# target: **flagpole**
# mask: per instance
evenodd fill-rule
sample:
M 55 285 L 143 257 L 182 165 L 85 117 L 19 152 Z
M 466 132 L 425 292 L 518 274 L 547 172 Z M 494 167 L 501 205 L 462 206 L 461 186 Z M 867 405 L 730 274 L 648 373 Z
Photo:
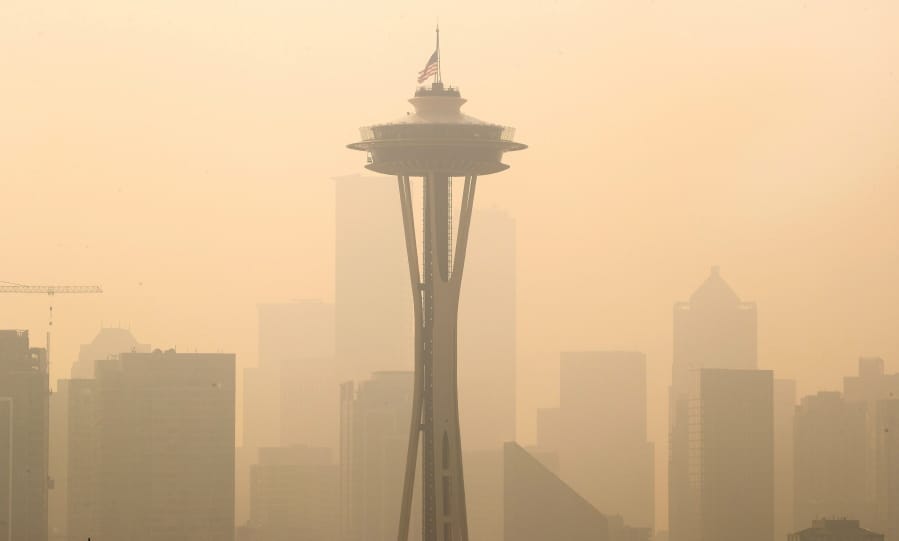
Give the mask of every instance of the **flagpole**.
M 442 84 L 441 62 L 440 55 L 440 45 L 439 26 L 439 22 L 436 27 L 436 40 L 437 62 L 437 83 Z

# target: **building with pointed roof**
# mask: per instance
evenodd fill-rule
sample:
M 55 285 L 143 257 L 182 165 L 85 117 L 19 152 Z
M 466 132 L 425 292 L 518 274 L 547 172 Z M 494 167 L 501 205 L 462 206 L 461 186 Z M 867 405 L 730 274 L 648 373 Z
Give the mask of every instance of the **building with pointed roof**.
M 673 310 L 673 354 L 672 381 L 669 393 L 669 528 L 671 541 L 694 541 L 699 538 L 698 525 L 690 489 L 689 397 L 692 373 L 702 369 L 753 370 L 757 368 L 757 313 L 755 303 L 743 301 L 723 278 L 719 268 L 711 267 L 710 275 L 691 296 L 689 301 L 675 303 Z
M 81 345 L 78 359 L 72 367 L 72 379 L 89 379 L 94 377 L 94 363 L 98 360 L 102 360 L 121 353 L 150 353 L 151 345 L 139 343 L 132 333 L 130 329 L 114 327 L 103 327 L 90 343 Z

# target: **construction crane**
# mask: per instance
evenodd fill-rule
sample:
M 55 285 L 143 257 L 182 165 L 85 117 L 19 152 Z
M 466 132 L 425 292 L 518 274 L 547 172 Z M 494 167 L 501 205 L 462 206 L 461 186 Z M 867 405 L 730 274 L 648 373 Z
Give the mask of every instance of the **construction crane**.
M 45 294 L 52 297 L 58 294 L 98 294 L 103 292 L 99 286 L 71 286 L 49 285 L 27 285 L 4 281 L 0 281 L 0 293 L 37 294 Z M 53 320 L 53 307 L 51 298 L 51 303 L 49 309 L 49 317 L 46 348 L 48 361 L 49 363 L 50 349 L 50 330 L 52 330 Z

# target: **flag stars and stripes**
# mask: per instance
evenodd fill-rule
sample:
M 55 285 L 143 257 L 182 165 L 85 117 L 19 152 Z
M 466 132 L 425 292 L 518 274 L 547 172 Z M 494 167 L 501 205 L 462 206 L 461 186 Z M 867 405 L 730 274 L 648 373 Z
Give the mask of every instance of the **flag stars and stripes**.
M 419 84 L 424 82 L 431 77 L 438 73 L 438 52 L 436 49 L 435 52 L 432 54 L 424 68 L 418 73 L 418 78 L 417 80 Z

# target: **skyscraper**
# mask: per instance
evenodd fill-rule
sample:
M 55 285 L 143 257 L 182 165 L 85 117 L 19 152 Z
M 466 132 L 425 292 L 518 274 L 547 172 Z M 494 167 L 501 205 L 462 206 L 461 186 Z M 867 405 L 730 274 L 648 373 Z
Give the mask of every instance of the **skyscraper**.
M 334 305 L 317 299 L 277 303 L 258 304 L 258 365 L 244 369 L 243 431 L 242 446 L 237 451 L 236 491 L 237 505 L 236 517 L 240 525 L 247 520 L 249 511 L 249 474 L 251 465 L 258 463 L 258 448 L 305 445 L 335 449 L 337 445 L 339 388 L 334 361 Z
M 94 362 L 103 359 L 126 352 L 149 353 L 151 349 L 151 345 L 141 343 L 135 338 L 130 329 L 114 327 L 103 327 L 89 344 L 81 344 L 78 359 L 73 365 L 70 376 L 74 379 L 89 379 L 94 377 Z
M 774 456 L 775 494 L 774 498 L 775 520 L 775 539 L 782 539 L 795 530 L 793 521 L 794 517 L 793 507 L 795 498 L 794 491 L 794 421 L 796 406 L 796 384 L 795 380 L 775 379 L 773 384 L 774 394 Z
M 755 304 L 742 301 L 721 276 L 718 267 L 712 267 L 709 277 L 691 296 L 689 302 L 679 302 L 674 305 L 673 314 L 674 329 L 672 382 L 669 392 L 669 530 L 672 541 L 696 541 L 695 520 L 692 514 L 689 468 L 688 397 L 690 389 L 690 371 L 698 368 L 753 369 L 757 368 L 757 317 Z
M 395 178 L 351 175 L 334 179 L 336 200 L 335 288 L 336 350 L 339 381 L 353 380 L 362 381 L 378 370 L 410 370 L 413 366 L 413 324 L 402 220 L 397 208 L 398 200 Z
M 164 539 L 171 541 L 228 541 L 234 538 L 234 354 L 191 354 L 157 350 L 152 353 L 122 353 L 119 358 L 99 360 L 96 364 L 96 423 L 97 429 L 96 480 L 93 498 L 96 503 L 95 521 L 91 538 L 100 541 L 128 540 L 145 541 Z
M 275 447 L 259 449 L 259 463 L 251 466 L 251 497 L 249 526 L 253 531 L 254 539 L 269 541 L 336 541 L 338 529 L 338 467 L 331 461 L 331 449 L 302 446 Z
M 99 398 L 95 379 L 72 379 L 59 381 L 61 387 L 65 384 L 67 399 L 66 422 L 67 426 L 66 503 L 66 532 L 69 540 L 97 539 L 96 519 L 98 511 L 97 476 L 99 449 L 98 437 L 99 433 L 97 403 Z
M 688 470 L 690 499 L 686 502 L 692 534 L 685 536 L 679 531 L 680 538 L 698 541 L 715 541 L 726 539 L 737 541 L 772 541 L 774 533 L 774 452 L 773 402 L 773 375 L 772 371 L 712 369 L 704 368 L 692 371 L 691 388 L 689 392 L 688 422 L 689 430 Z
M 882 399 L 875 402 L 872 418 L 869 427 L 874 436 L 873 442 L 874 446 L 873 468 L 876 473 L 873 477 L 874 481 L 873 487 L 876 510 L 874 520 L 870 523 L 878 530 L 884 532 L 887 539 L 899 539 L 899 399 Z
M 338 445 L 339 387 L 335 364 L 335 316 L 333 304 L 319 301 L 304 301 L 289 303 L 260 305 L 259 344 L 261 365 L 275 363 L 279 374 L 280 387 L 277 392 L 280 396 L 280 445 L 323 447 L 334 451 Z
M 50 401 L 50 472 L 52 487 L 49 494 L 50 539 L 86 539 L 89 534 L 95 504 L 91 501 L 92 466 L 90 462 L 95 452 L 94 446 L 95 420 L 91 404 L 95 361 L 130 352 L 149 353 L 151 346 L 137 341 L 129 328 L 102 327 L 90 343 L 81 345 L 78 360 L 71 366 L 72 379 L 60 379 Z M 75 529 L 70 538 L 68 528 L 71 523 Z M 74 487 L 69 484 L 70 476 L 74 481 Z M 75 471 L 69 470 L 71 464 Z
M 466 267 L 465 300 L 459 304 L 459 338 L 460 421 L 463 434 L 463 448 L 471 450 L 492 450 L 499 454 L 505 441 L 515 441 L 516 413 L 516 223 L 506 212 L 494 209 L 473 212 L 472 226 L 476 232 L 469 242 Z
M 377 372 L 357 386 L 351 381 L 341 387 L 341 417 L 340 421 L 341 439 L 340 465 L 341 541 L 395 541 L 399 516 L 408 432 L 408 423 L 411 412 L 413 384 L 413 372 Z
M 851 402 L 864 409 L 868 420 L 865 435 L 868 444 L 865 458 L 866 464 L 866 489 L 865 500 L 868 504 L 867 509 L 876 510 L 872 516 L 861 516 L 863 522 L 885 533 L 887 540 L 899 536 L 899 439 L 895 436 L 899 431 L 899 374 L 886 374 L 884 359 L 877 357 L 861 357 L 858 362 L 858 375 L 844 377 L 844 394 L 847 402 Z
M 48 535 L 50 540 L 67 541 L 66 529 L 67 525 L 67 476 L 68 454 L 68 417 L 67 413 L 69 396 L 69 380 L 58 380 L 56 391 L 49 396 L 49 454 L 48 473 L 49 477 L 48 508 Z
M 861 357 L 858 361 L 858 373 L 854 376 L 845 376 L 843 382 L 844 392 L 846 400 L 856 402 L 866 402 L 871 403 L 877 400 L 899 399 L 899 373 L 889 374 L 885 373 L 885 364 L 883 359 L 879 357 Z
M 4 330 L 0 332 L 0 540 L 17 541 L 47 540 L 48 531 L 48 476 L 49 402 L 49 379 L 46 350 L 30 347 L 28 331 Z
M 597 508 L 605 513 L 622 515 L 626 523 L 652 529 L 654 524 L 654 446 L 647 441 L 646 368 L 645 356 L 639 352 L 590 351 L 562 353 L 558 436 L 558 458 L 562 478 Z
M 796 411 L 794 424 L 795 428 L 795 487 L 794 528 L 798 529 L 821 517 L 846 517 L 860 519 L 866 522 L 871 518 L 866 500 L 866 416 L 865 403 L 847 402 L 839 392 L 820 392 L 815 395 L 803 397 Z

